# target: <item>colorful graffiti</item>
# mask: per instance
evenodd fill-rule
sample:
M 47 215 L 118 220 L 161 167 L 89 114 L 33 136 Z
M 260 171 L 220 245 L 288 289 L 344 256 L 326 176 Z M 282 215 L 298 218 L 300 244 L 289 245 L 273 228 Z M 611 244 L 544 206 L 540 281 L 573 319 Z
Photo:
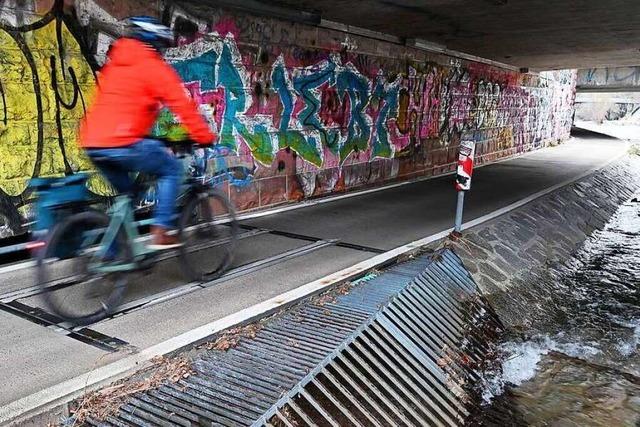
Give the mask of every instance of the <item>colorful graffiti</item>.
M 367 153 L 370 160 L 379 157 L 391 157 L 410 143 L 436 137 L 446 144 L 463 131 L 510 127 L 513 135 L 520 137 L 513 146 L 535 145 L 555 137 L 547 119 L 568 114 L 561 108 L 570 107 L 573 94 L 572 85 L 556 81 L 553 73 L 547 73 L 546 87 L 525 87 L 515 74 L 476 66 L 472 69 L 427 65 L 422 72 L 410 66 L 408 73 L 397 75 L 392 82 L 385 79 L 386 70 L 373 70 L 374 78 L 368 79 L 350 62 L 342 66 L 340 56 L 332 54 L 317 64 L 289 69 L 283 53 L 279 55 L 271 67 L 270 90 L 278 101 L 278 108 L 266 108 L 271 114 L 249 113 L 253 103 L 260 104 L 263 93 L 252 93 L 249 81 L 248 60 L 240 55 L 234 39 L 230 34 L 224 38 L 212 32 L 207 50 L 189 59 L 174 59 L 203 50 L 185 46 L 170 54 L 169 58 L 185 80 L 194 97 L 204 103 L 214 102 L 213 120 L 220 125 L 221 144 L 237 151 L 240 144 L 246 144 L 256 160 L 265 165 L 271 164 L 275 151 L 288 147 L 293 149 L 306 161 L 320 168 L 327 166 L 326 161 L 332 153 L 341 165 L 353 153 Z M 170 116 L 164 116 L 162 126 L 168 134 L 178 124 L 171 122 Z M 565 128 L 568 122 L 560 120 Z
M 304 171 L 341 167 L 346 164 L 395 157 L 409 146 L 419 144 L 428 139 L 437 139 L 441 146 L 455 145 L 463 132 L 473 132 L 479 142 L 500 142 L 488 151 L 498 151 L 513 148 L 516 152 L 539 146 L 552 139 L 564 139 L 567 135 L 573 99 L 573 72 L 546 73 L 532 85 L 526 85 L 527 76 L 479 65 L 448 67 L 436 64 L 410 65 L 405 73 L 382 69 L 358 70 L 355 59 L 329 52 L 312 56 L 317 63 L 305 64 L 276 49 L 269 74 L 268 90 L 259 85 L 253 86 L 255 59 L 250 52 L 242 56 L 232 33 L 223 36 L 213 31 L 203 39 L 173 50 L 167 56 L 186 82 L 192 96 L 211 112 L 210 120 L 218 126 L 221 144 L 236 152 L 249 154 L 260 165 L 269 166 L 279 149 L 292 149 L 305 164 Z M 159 128 L 164 135 L 182 134 L 170 115 L 163 115 Z
M 287 25 L 248 16 L 216 14 L 214 18 L 192 18 L 176 2 L 170 2 L 161 14 L 179 33 L 180 46 L 166 51 L 166 58 L 184 79 L 187 89 L 219 137 L 217 151 L 203 151 L 202 160 L 240 166 L 248 174 L 240 180 L 228 179 L 227 190 L 239 209 L 253 208 L 398 179 L 445 172 L 454 167 L 456 150 L 462 135 L 477 141 L 477 161 L 481 163 L 541 146 L 551 141 L 569 137 L 576 74 L 570 71 L 525 75 L 476 63 L 421 62 L 403 58 L 381 58 L 357 51 L 366 40 L 353 36 L 312 48 L 299 46 Z M 7 206 L 18 206 L 29 198 L 26 183 L 30 177 L 68 174 L 91 167 L 75 145 L 77 123 L 91 97 L 98 56 L 106 47 L 87 47 L 85 34 L 93 34 L 90 27 L 80 28 L 73 15 L 63 11 L 63 0 L 54 0 L 52 10 L 28 23 L 0 24 L 0 164 L 0 216 L 4 210 L 5 223 L 15 223 L 16 212 L 8 212 Z M 178 139 L 186 134 L 169 111 L 162 111 L 153 131 L 157 136 Z M 84 0 L 84 11 L 99 10 L 101 18 L 107 13 L 92 0 Z M 106 194 L 109 187 L 97 179 L 93 184 L 96 193 Z
M 0 198 L 3 209 L 0 213 L 4 221 L 0 221 L 0 229 L 17 226 L 22 213 L 8 207 L 17 208 L 28 205 L 27 183 L 30 178 L 39 176 L 68 175 L 91 166 L 75 144 L 77 123 L 84 113 L 85 105 L 89 102 L 94 84 L 93 70 L 83 53 L 83 47 L 77 40 L 74 31 L 62 9 L 63 1 L 56 1 L 51 10 L 38 19 L 28 23 L 3 21 L 0 25 L 0 88 L 3 119 L 0 123 Z

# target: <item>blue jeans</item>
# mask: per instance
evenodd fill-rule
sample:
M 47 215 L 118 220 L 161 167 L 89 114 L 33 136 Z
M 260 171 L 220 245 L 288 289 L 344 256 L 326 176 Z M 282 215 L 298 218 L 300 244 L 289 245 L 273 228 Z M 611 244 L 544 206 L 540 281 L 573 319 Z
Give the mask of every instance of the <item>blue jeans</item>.
M 182 172 L 180 163 L 165 147 L 161 142 L 151 139 L 144 139 L 132 145 L 115 148 L 93 149 L 87 149 L 87 153 L 100 171 L 116 189 L 119 193 L 133 193 L 135 184 L 129 175 L 130 172 L 142 172 L 157 176 L 157 203 L 154 210 L 154 225 L 172 229 L 175 225 L 176 209 L 176 202 L 182 177 Z

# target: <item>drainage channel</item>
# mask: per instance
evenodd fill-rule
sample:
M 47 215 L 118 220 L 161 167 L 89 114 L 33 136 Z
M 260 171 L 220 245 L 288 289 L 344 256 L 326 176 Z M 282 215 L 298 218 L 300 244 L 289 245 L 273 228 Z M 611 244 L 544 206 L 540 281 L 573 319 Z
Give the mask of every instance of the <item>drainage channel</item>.
M 281 230 L 267 229 L 265 230 L 270 234 L 289 238 L 310 241 L 317 241 L 322 239 L 312 236 L 296 233 Z M 369 246 L 346 242 L 338 241 L 335 246 L 366 252 L 369 252 L 379 254 L 386 252 L 386 250 Z M 263 230 L 261 228 L 244 224 L 239 224 L 239 227 L 251 231 Z
M 382 273 L 372 273 L 350 285 L 337 288 L 332 293 L 314 298 L 259 324 L 257 333 L 240 338 L 228 350 L 202 349 L 193 356 L 193 374 L 174 383 L 167 382 L 157 388 L 133 395 L 112 414 L 102 420 L 86 417 L 85 424 L 106 426 L 177 425 L 271 426 L 332 425 L 378 426 L 395 425 L 464 425 L 475 412 L 478 395 L 475 386 L 480 378 L 479 368 L 492 350 L 492 343 L 503 327 L 480 295 L 471 277 L 455 254 L 448 249 L 393 266 Z
M 303 256 L 324 248 L 334 245 L 338 241 L 334 240 L 322 240 L 297 248 L 235 268 L 231 270 L 219 278 L 206 282 L 193 282 L 162 292 L 127 303 L 121 306 L 109 319 L 125 314 L 158 304 L 165 301 L 200 290 L 205 289 L 230 280 L 247 275 L 268 267 L 282 263 L 289 260 Z
M 71 326 L 61 318 L 38 307 L 29 306 L 18 300 L 38 295 L 45 292 L 65 286 L 64 284 L 54 284 L 46 289 L 36 286 L 0 296 L 0 310 L 15 315 L 39 325 L 49 328 L 57 332 L 105 351 L 114 352 L 127 348 L 134 349 L 130 344 L 120 339 L 102 334 L 90 328 L 108 320 L 182 296 L 193 292 L 211 287 L 226 281 L 247 275 L 255 272 L 311 253 L 336 244 L 337 240 L 321 240 L 243 265 L 231 270 L 220 278 L 206 282 L 192 282 L 158 293 L 128 302 L 119 307 L 118 310 L 102 321 L 80 328 Z M 264 233 L 264 230 L 254 230 L 243 234 L 249 237 Z
M 29 306 L 18 301 L 13 301 L 9 303 L 0 303 L 0 310 L 14 315 L 44 327 L 50 328 L 57 332 L 84 343 L 108 352 L 114 352 L 128 348 L 132 350 L 134 349 L 129 343 L 120 339 L 103 334 L 87 327 L 77 328 L 74 329 L 65 325 L 64 320 L 37 307 Z
M 38 295 L 48 291 L 60 289 L 75 284 L 72 276 L 67 276 L 53 281 L 45 286 L 41 286 L 37 285 L 10 292 L 0 295 L 0 303 L 9 303 L 13 301 Z M 252 230 L 241 234 L 236 238 L 239 240 L 258 236 L 264 234 L 268 234 L 270 230 L 262 229 L 254 229 Z M 160 262 L 172 258 L 176 256 L 176 252 L 171 251 L 167 251 L 156 258 L 156 262 Z M 204 249 L 227 243 L 230 239 L 224 238 L 209 242 L 204 247 L 199 249 Z

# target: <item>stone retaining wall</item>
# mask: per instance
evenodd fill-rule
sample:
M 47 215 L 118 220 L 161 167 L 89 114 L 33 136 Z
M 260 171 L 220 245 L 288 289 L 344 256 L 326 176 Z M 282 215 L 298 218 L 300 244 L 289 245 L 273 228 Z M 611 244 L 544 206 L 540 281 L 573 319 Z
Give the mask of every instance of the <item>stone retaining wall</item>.
M 526 305 L 545 296 L 536 292 L 536 282 L 546 280 L 561 269 L 589 237 L 603 228 L 621 204 L 629 200 L 640 187 L 640 156 L 629 155 L 624 158 L 593 174 L 496 219 L 468 230 L 463 230 L 463 237 L 457 242 L 447 241 L 444 245 L 450 245 L 463 260 L 465 265 L 506 324 L 525 327 L 531 321 L 523 314 L 528 312 Z M 500 310 L 508 306 L 508 311 Z

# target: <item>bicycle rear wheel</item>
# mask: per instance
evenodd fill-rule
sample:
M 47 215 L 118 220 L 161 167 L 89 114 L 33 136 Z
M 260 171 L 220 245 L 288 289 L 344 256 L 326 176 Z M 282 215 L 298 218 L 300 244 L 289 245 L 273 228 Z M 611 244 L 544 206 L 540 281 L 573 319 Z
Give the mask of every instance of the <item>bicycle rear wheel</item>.
M 131 247 L 123 230 L 119 230 L 109 248 L 103 251 L 101 245 L 110 220 L 107 215 L 94 211 L 87 211 L 70 216 L 56 226 L 49 235 L 46 245 L 39 253 L 37 275 L 38 283 L 43 291 L 43 299 L 47 308 L 63 319 L 76 325 L 87 325 L 103 319 L 113 312 L 121 302 L 127 287 L 127 272 L 98 272 L 92 268 L 97 265 L 104 266 L 114 266 L 131 262 L 132 256 Z
M 199 281 L 206 279 L 215 279 L 225 273 L 232 262 L 238 233 L 238 227 L 235 216 L 235 211 L 229 199 L 221 193 L 212 190 L 207 192 L 198 193 L 187 202 L 180 217 L 178 236 L 183 245 L 179 252 L 180 263 L 184 273 L 190 280 Z M 229 220 L 223 224 L 215 224 L 215 218 L 226 214 Z

